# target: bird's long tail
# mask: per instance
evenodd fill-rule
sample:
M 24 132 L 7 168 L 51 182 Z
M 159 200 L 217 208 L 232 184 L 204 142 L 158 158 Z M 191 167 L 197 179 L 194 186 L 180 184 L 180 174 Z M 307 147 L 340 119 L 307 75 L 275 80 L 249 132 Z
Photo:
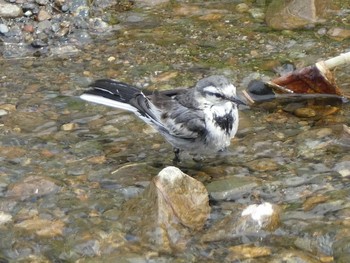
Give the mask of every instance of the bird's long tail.
M 108 79 L 101 79 L 96 81 L 90 85 L 91 89 L 83 93 L 80 98 L 87 101 L 105 105 L 130 111 L 135 112 L 137 111 L 137 108 L 129 104 L 131 100 L 138 96 L 136 95 L 140 95 L 143 93 L 139 89 L 135 87 L 122 82 L 120 82 Z

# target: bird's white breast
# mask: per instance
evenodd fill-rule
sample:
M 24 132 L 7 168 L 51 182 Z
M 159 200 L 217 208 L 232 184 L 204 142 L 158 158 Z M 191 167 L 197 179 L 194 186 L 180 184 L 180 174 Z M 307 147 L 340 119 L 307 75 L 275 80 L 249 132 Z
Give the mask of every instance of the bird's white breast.
M 238 111 L 236 106 L 231 102 L 224 102 L 226 103 L 211 106 L 204 109 L 205 114 L 206 118 L 206 125 L 208 134 L 206 139 L 208 145 L 212 150 L 217 151 L 222 150 L 229 146 L 231 138 L 233 138 L 237 131 L 238 127 Z M 232 118 L 233 122 L 232 123 L 232 127 L 228 130 L 223 129 L 216 123 L 215 119 L 228 115 L 229 113 Z

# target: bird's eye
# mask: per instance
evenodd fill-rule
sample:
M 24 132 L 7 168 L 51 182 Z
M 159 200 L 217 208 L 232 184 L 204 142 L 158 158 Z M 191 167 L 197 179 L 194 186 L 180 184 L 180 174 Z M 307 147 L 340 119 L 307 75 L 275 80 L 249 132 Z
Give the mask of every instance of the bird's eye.
M 214 96 L 218 98 L 222 98 L 223 96 L 221 94 L 212 92 L 208 92 L 206 93 L 210 96 Z

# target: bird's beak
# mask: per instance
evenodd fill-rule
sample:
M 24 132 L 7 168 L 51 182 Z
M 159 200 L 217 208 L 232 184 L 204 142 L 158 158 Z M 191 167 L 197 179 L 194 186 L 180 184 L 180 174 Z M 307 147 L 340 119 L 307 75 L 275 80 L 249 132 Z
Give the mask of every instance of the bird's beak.
M 229 98 L 229 100 L 237 104 L 238 105 L 243 105 L 247 106 L 247 103 L 242 100 L 238 97 L 233 97 Z

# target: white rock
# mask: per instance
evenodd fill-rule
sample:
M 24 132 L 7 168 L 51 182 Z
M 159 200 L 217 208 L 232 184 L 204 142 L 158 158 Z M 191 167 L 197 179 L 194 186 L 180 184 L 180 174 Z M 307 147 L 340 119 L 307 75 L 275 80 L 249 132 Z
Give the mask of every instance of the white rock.
M 243 210 L 241 215 L 244 216 L 249 216 L 261 226 L 267 218 L 271 217 L 274 211 L 273 208 L 272 204 L 266 202 L 257 206 L 256 204 L 248 206 L 245 210 Z
M 23 14 L 22 10 L 19 6 L 12 4 L 10 4 L 0 0 L 0 17 L 5 18 L 13 18 L 21 16 Z
M 9 30 L 10 29 L 6 26 L 8 25 L 2 24 L 0 24 L 0 33 L 4 34 L 8 32 Z
M 350 161 L 344 161 L 337 163 L 334 168 L 334 170 L 343 176 L 343 177 L 350 176 Z
M 0 225 L 1 225 L 12 220 L 12 216 L 9 214 L 5 213 L 2 211 L 0 211 Z
M 167 183 L 172 185 L 186 176 L 181 170 L 176 167 L 172 166 L 169 166 L 165 168 L 158 174 L 159 179 L 164 183 Z

